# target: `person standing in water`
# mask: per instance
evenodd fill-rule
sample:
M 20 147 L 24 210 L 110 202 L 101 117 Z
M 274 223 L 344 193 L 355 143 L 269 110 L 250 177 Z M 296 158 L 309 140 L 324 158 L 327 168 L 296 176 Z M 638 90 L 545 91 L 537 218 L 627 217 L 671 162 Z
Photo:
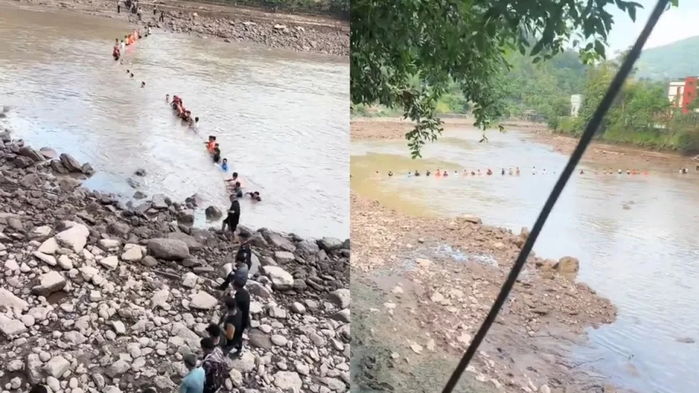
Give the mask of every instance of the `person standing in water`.
M 214 149 L 212 153 L 212 158 L 214 163 L 218 163 L 220 160 L 221 151 L 220 150 L 219 145 L 220 144 L 216 143 Z
M 221 168 L 223 171 L 227 171 L 228 170 L 228 166 L 227 159 L 225 158 L 223 158 L 221 166 Z
M 240 204 L 238 200 L 238 196 L 234 194 L 230 196 L 231 205 L 228 211 L 227 217 L 224 220 L 222 224 L 222 230 L 224 234 L 227 226 L 234 237 L 239 221 L 241 212 L 240 209 Z

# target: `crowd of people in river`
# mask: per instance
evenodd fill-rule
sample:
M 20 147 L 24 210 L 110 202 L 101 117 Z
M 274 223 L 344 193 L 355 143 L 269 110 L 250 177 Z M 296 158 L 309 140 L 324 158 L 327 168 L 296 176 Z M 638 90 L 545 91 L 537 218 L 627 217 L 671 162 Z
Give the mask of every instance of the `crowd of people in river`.
M 170 105 L 175 115 L 179 118 L 193 130 L 197 132 L 200 118 L 197 116 L 192 116 L 192 112 L 184 106 L 182 98 L 174 94 L 170 100 L 170 94 L 166 94 L 165 99 L 166 103 Z M 151 34 L 151 29 L 149 26 L 144 36 L 140 30 L 136 30 L 131 33 L 126 35 L 121 42 L 117 37 L 113 51 L 114 60 L 121 60 L 120 64 L 124 65 L 123 56 L 125 48 L 133 45 L 140 39 L 147 37 Z M 261 202 L 261 196 L 259 191 L 244 192 L 237 172 L 234 172 L 232 178 L 225 181 L 228 191 L 237 198 L 242 198 L 247 195 L 252 202 Z M 213 162 L 219 166 L 223 172 L 228 172 L 230 166 L 227 158 L 222 158 L 220 146 L 215 136 L 210 134 L 208 141 L 204 142 L 206 149 L 210 155 Z M 131 69 L 126 69 L 126 73 L 133 79 L 135 75 Z M 146 82 L 141 80 L 141 88 L 145 88 Z
M 446 170 L 436 169 L 434 172 L 428 169 L 423 172 L 417 170 L 408 172 L 405 176 L 410 177 L 430 176 L 437 177 L 456 177 L 491 176 L 499 174 L 502 176 L 520 176 L 523 171 L 518 167 L 511 167 L 507 169 L 503 168 L 494 171 L 490 168 L 482 170 L 480 169 Z M 649 175 L 649 170 L 631 169 L 618 169 L 606 168 L 602 170 L 586 171 L 583 168 L 578 171 L 579 176 L 588 174 L 595 175 Z M 551 174 L 556 175 L 557 171 L 547 171 L 546 168 L 539 170 L 534 165 L 530 171 L 525 171 L 533 175 L 542 175 Z M 681 167 L 678 171 L 679 174 L 688 174 L 690 169 Z M 384 173 L 391 178 L 397 174 L 390 170 Z M 379 176 L 383 173 L 377 170 L 375 174 Z M 699 165 L 694 169 L 699 173 Z
M 147 27 L 145 34 L 146 35 L 142 35 L 140 30 L 135 30 L 128 34 L 127 33 L 121 41 L 118 37 L 115 40 L 115 45 L 113 46 L 113 50 L 112 55 L 115 61 L 119 61 L 122 57 L 122 55 L 125 51 L 127 46 L 132 46 L 140 39 L 147 37 L 151 34 L 151 28 Z

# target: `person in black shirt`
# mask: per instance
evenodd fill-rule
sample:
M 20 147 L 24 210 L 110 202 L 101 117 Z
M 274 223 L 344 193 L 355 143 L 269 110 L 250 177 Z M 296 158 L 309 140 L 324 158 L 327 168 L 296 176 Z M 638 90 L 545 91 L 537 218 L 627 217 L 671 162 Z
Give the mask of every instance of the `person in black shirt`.
M 236 229 L 239 222 L 240 214 L 240 206 L 237 194 L 230 195 L 231 205 L 228 211 L 228 215 L 224 220 L 222 224 L 222 231 L 226 231 L 226 226 L 228 226 L 231 233 L 234 234 Z
M 219 290 L 225 290 L 232 281 L 235 285 L 237 283 L 239 287 L 244 287 L 247 281 L 249 272 L 251 268 L 251 259 L 252 253 L 249 241 L 249 234 L 241 232 L 240 237 L 242 241 L 235 258 L 235 269 L 228 274 L 223 284 L 218 287 Z
M 225 337 L 218 324 L 211 323 L 206 329 L 206 333 L 207 332 L 214 343 L 214 344 L 223 348 L 226 346 L 226 342 Z
M 250 295 L 244 288 L 238 287 L 238 283 L 234 281 L 234 288 L 236 288 L 235 298 L 226 297 L 224 301 L 226 305 L 227 311 L 223 318 L 223 325 L 227 344 L 224 350 L 225 352 L 236 351 L 230 356 L 238 357 L 242 354 L 243 346 L 243 332 L 249 325 L 249 313 Z
M 212 153 L 212 158 L 214 163 L 219 163 L 219 162 L 221 158 L 221 153 L 218 142 L 216 143 Z

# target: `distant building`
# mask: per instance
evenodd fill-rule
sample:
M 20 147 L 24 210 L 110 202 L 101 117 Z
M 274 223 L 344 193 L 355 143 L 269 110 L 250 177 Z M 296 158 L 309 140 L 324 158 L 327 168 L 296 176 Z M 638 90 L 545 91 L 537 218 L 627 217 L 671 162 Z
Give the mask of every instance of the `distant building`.
M 579 113 L 582 103 L 582 95 L 578 94 L 574 94 L 576 95 L 571 95 L 570 99 L 571 105 L 571 109 L 570 116 L 573 117 L 578 117 Z
M 668 98 L 674 107 L 682 110 L 683 113 L 689 113 L 690 111 L 689 107 L 697 97 L 697 89 L 698 77 L 687 77 L 682 81 L 676 81 L 670 82 L 668 92 Z

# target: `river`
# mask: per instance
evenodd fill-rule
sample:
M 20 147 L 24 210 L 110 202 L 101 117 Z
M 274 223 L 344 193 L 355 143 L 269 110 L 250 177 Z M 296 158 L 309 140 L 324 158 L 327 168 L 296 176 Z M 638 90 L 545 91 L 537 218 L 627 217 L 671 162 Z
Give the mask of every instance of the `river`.
M 632 159 L 618 165 L 634 163 L 641 169 L 649 169 L 649 175 L 602 175 L 602 166 L 591 161 L 583 161 L 584 174 L 576 174 L 568 185 L 548 221 L 534 248 L 538 256 L 554 258 L 570 255 L 580 259 L 581 267 L 577 279 L 589 285 L 601 295 L 610 299 L 619 310 L 616 322 L 589 331 L 589 339 L 585 345 L 575 347 L 571 356 L 585 363 L 591 371 L 607 376 L 610 382 L 638 392 L 695 393 L 699 391 L 699 376 L 696 372 L 699 354 L 699 332 L 699 309 L 695 305 L 699 295 L 699 208 L 699 173 L 679 175 L 667 165 L 657 169 L 645 161 Z M 361 194 L 381 201 L 384 205 L 413 214 L 450 217 L 467 214 L 478 215 L 487 224 L 509 228 L 518 233 L 521 227 L 531 227 L 556 179 L 568 158 L 547 145 L 535 142 L 524 132 L 489 133 L 490 143 L 478 144 L 479 135 L 455 127 L 446 132 L 439 142 L 426 146 L 421 160 L 411 161 L 404 141 L 361 141 L 352 143 L 352 189 Z M 454 176 L 454 170 L 481 169 L 483 173 L 490 167 L 497 173 L 492 176 Z M 446 178 L 424 177 L 425 169 L 449 169 L 452 175 Z M 518 167 L 523 171 L 520 176 L 499 175 L 501 169 Z M 420 177 L 408 177 L 406 172 L 418 169 L 424 174 Z M 393 178 L 385 174 L 390 170 L 394 172 Z
M 127 184 L 129 176 L 142 183 L 140 190 L 148 194 L 162 193 L 180 201 L 197 192 L 207 203 L 225 209 L 228 204 L 224 180 L 233 170 L 239 172 L 247 191 L 260 191 L 262 203 L 243 201 L 241 223 L 253 227 L 266 227 L 305 236 L 348 237 L 349 210 L 347 188 L 349 165 L 349 66 L 346 59 L 303 54 L 158 31 L 126 50 L 123 66 L 110 57 L 115 37 L 123 37 L 132 27 L 123 21 L 59 11 L 44 12 L 0 4 L 0 105 L 10 106 L 6 126 L 34 147 L 48 146 L 90 163 L 98 172 L 84 184 L 90 188 L 119 193 L 128 199 L 136 191 Z M 177 121 L 165 101 L 165 94 L 182 96 L 185 106 L 201 119 L 197 133 Z M 210 134 L 216 135 L 223 153 L 233 168 L 226 174 L 213 164 L 202 144 Z M 135 169 L 146 169 L 146 178 L 133 177 Z M 132 80 L 127 74 L 126 68 L 136 74 Z

